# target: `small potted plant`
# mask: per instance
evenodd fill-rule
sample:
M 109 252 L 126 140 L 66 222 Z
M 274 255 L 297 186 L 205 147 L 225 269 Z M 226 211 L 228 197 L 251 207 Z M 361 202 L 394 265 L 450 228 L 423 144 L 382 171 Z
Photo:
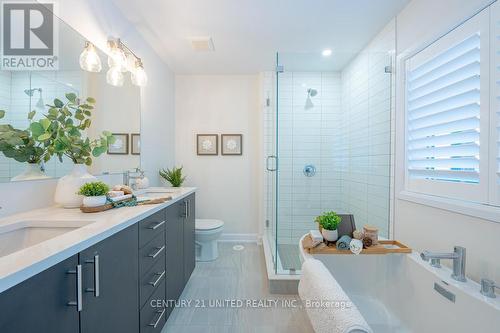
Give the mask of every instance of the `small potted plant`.
M 187 178 L 184 176 L 182 176 L 182 171 L 183 167 L 178 168 L 174 167 L 173 166 L 172 170 L 168 169 L 163 169 L 159 171 L 159 175 L 164 179 L 170 183 L 173 187 L 181 187 L 183 182 Z
M 328 241 L 333 242 L 338 239 L 338 232 L 337 227 L 341 222 L 341 218 L 335 212 L 331 211 L 330 212 L 326 212 L 321 215 L 315 218 L 315 222 L 317 222 L 321 228 L 321 232 L 324 238 Z
M 105 205 L 107 200 L 107 196 L 106 195 L 109 190 L 109 186 L 105 183 L 98 181 L 100 182 L 93 182 L 87 183 L 81 186 L 78 194 L 84 196 L 83 201 L 83 205 L 86 207 L 96 207 Z

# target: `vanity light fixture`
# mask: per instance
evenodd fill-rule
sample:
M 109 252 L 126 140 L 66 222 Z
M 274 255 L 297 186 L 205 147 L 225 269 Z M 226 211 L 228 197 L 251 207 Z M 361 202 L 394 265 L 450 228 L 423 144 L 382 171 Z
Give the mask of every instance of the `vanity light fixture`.
M 86 41 L 84 49 L 80 55 L 79 60 L 80 67 L 84 70 L 91 72 L 100 72 L 102 69 L 102 64 L 100 58 L 97 53 L 94 45 L 90 42 Z
M 141 87 L 146 85 L 147 83 L 147 75 L 144 69 L 141 59 L 137 59 L 135 64 L 135 68 L 131 73 L 131 80 L 132 84 L 136 85 Z
M 124 51 L 123 45 L 120 39 L 109 39 L 108 41 L 109 53 L 107 62 L 110 68 L 115 67 L 119 68 L 123 72 L 127 72 L 127 57 Z
M 122 72 L 120 67 L 116 66 L 112 66 L 114 67 L 110 67 L 108 71 L 107 70 L 106 79 L 107 83 L 113 86 L 119 87 L 123 86 L 124 82 L 124 76 Z
M 108 63 L 109 69 L 106 74 L 107 83 L 114 86 L 123 86 L 124 82 L 124 73 L 130 70 L 132 84 L 139 86 L 145 86 L 147 83 L 147 76 L 141 59 L 118 38 L 109 38 L 107 44 L 109 48 L 107 63 Z M 85 47 L 80 56 L 80 67 L 84 70 L 91 72 L 98 72 L 102 70 L 101 60 L 96 51 L 95 47 L 91 42 L 87 41 Z

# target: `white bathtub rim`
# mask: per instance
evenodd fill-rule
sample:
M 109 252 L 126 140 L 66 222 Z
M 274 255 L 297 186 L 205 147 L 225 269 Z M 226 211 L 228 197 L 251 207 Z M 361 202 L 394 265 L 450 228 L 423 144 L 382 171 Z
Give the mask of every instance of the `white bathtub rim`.
M 396 255 L 404 255 L 409 260 L 413 261 L 434 275 L 437 280 L 441 280 L 446 284 L 452 286 L 467 295 L 485 303 L 500 312 L 500 295 L 495 298 L 486 297 L 480 293 L 480 284 L 468 278 L 466 282 L 460 282 L 451 278 L 452 270 L 445 266 L 438 268 L 432 267 L 429 263 L 422 260 L 418 252 L 414 251 L 409 254 L 393 254 Z M 302 262 L 309 259 L 314 258 L 321 260 L 321 255 L 314 256 L 306 252 L 302 246 L 302 241 L 307 234 L 301 237 L 299 242 L 300 258 Z

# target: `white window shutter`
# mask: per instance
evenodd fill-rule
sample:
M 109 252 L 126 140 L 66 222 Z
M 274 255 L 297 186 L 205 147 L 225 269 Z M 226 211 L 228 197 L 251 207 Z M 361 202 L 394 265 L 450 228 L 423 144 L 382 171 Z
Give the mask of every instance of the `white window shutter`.
M 488 167 L 489 69 L 489 18 L 486 10 L 444 36 L 407 60 L 406 87 L 406 122 L 407 126 L 406 145 L 406 187 L 411 191 L 465 200 L 484 202 L 488 196 Z
M 490 38 L 491 52 L 491 76 L 490 85 L 491 89 L 490 108 L 491 109 L 490 116 L 490 176 L 490 205 L 500 206 L 500 3 L 496 2 L 491 7 L 491 21 L 490 30 L 491 34 Z

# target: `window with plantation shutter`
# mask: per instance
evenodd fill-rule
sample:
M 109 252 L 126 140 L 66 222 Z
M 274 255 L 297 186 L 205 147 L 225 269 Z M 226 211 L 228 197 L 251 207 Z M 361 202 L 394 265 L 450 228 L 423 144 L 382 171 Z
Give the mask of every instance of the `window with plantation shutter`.
M 490 106 L 491 110 L 490 115 L 490 140 L 491 144 L 490 153 L 491 186 L 490 191 L 490 205 L 500 206 L 500 3 L 497 2 L 491 5 L 491 21 L 490 28 L 491 52 L 491 79 L 490 83 L 491 91 Z
M 406 60 L 406 186 L 410 191 L 465 200 L 484 202 L 488 196 L 488 167 L 489 69 L 489 20 L 486 12 L 477 15 L 427 47 Z

